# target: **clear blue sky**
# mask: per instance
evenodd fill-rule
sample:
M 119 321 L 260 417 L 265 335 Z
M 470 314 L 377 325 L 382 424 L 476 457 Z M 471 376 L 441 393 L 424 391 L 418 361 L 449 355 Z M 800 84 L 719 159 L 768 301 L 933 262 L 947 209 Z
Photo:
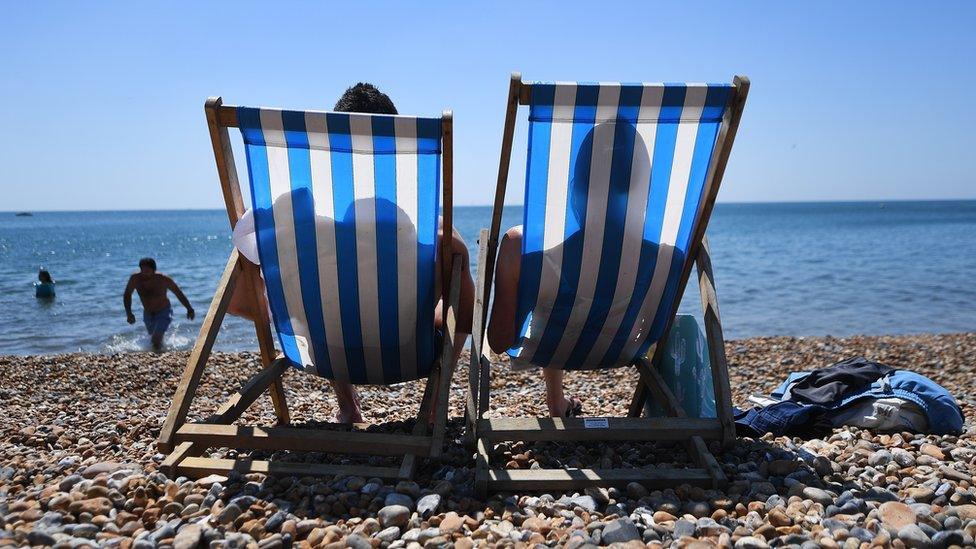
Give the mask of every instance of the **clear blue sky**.
M 345 87 L 360 80 L 373 82 L 392 97 L 402 114 L 435 115 L 447 107 L 455 110 L 456 204 L 486 204 L 492 199 L 509 73 L 519 69 L 526 80 L 727 81 L 737 72 L 750 76 L 753 85 L 720 200 L 756 201 L 976 198 L 976 100 L 976 3 L 599 2 L 470 2 L 207 3 L 6 2 L 0 20 L 0 159 L 0 210 L 201 208 L 222 207 L 202 106 L 207 95 L 223 95 L 226 103 L 329 110 Z M 513 161 L 512 187 L 520 187 L 525 155 Z M 518 131 L 516 144 L 524 147 L 524 131 Z M 509 201 L 519 203 L 521 193 L 512 191 Z

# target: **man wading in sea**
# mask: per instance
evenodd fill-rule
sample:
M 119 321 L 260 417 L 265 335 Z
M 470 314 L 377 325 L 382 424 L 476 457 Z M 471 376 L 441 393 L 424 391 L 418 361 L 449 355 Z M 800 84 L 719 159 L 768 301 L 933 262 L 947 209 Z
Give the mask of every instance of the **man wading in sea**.
M 172 291 L 187 310 L 187 319 L 194 320 L 195 312 L 188 300 L 176 283 L 166 275 L 156 272 L 156 264 L 154 258 L 142 258 L 139 262 L 140 271 L 131 275 L 123 295 L 123 301 L 129 324 L 133 324 L 137 321 L 131 310 L 133 290 L 137 291 L 143 306 L 143 320 L 148 333 L 151 338 L 153 350 L 157 351 L 161 350 L 164 335 L 169 326 L 172 319 L 172 310 L 170 302 L 167 296 L 167 291 Z

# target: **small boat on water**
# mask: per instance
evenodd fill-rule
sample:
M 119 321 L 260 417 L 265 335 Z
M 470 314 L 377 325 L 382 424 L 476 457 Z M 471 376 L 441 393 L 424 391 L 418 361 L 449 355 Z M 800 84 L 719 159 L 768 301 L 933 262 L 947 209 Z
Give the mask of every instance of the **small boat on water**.
M 30 212 L 18 212 L 14 214 L 16 215 L 14 216 L 23 217 L 32 216 L 34 215 Z

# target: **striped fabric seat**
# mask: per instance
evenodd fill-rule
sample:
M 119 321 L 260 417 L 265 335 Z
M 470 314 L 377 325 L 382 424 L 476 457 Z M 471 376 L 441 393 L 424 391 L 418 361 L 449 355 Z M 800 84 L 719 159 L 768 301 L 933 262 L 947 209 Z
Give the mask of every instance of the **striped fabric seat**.
M 703 188 L 721 121 L 730 102 L 732 85 L 680 84 L 557 83 L 532 85 L 522 254 L 516 317 L 518 338 L 509 352 L 516 367 L 545 366 L 572 370 L 616 367 L 631 363 L 660 338 L 680 296 L 675 295 L 703 197 Z
M 389 384 L 426 377 L 435 361 L 435 262 L 437 241 L 442 131 L 441 119 L 380 115 L 289 111 L 240 107 L 237 119 L 245 145 L 260 262 L 274 323 L 283 352 L 296 367 L 329 378 L 360 384 Z

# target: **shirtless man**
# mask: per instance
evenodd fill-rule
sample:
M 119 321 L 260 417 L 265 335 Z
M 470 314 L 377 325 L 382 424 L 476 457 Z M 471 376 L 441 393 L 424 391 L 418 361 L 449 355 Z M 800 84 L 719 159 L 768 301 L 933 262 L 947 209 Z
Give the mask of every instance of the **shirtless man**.
M 143 321 L 150 336 L 153 350 L 157 351 L 161 350 L 164 335 L 169 326 L 172 319 L 172 308 L 166 293 L 171 290 L 187 311 L 187 318 L 193 320 L 195 316 L 194 310 L 186 297 L 174 281 L 166 275 L 156 272 L 156 264 L 154 259 L 146 257 L 139 261 L 140 271 L 131 275 L 123 295 L 123 301 L 128 323 L 133 324 L 137 321 L 131 309 L 133 290 L 137 291 L 143 307 Z

